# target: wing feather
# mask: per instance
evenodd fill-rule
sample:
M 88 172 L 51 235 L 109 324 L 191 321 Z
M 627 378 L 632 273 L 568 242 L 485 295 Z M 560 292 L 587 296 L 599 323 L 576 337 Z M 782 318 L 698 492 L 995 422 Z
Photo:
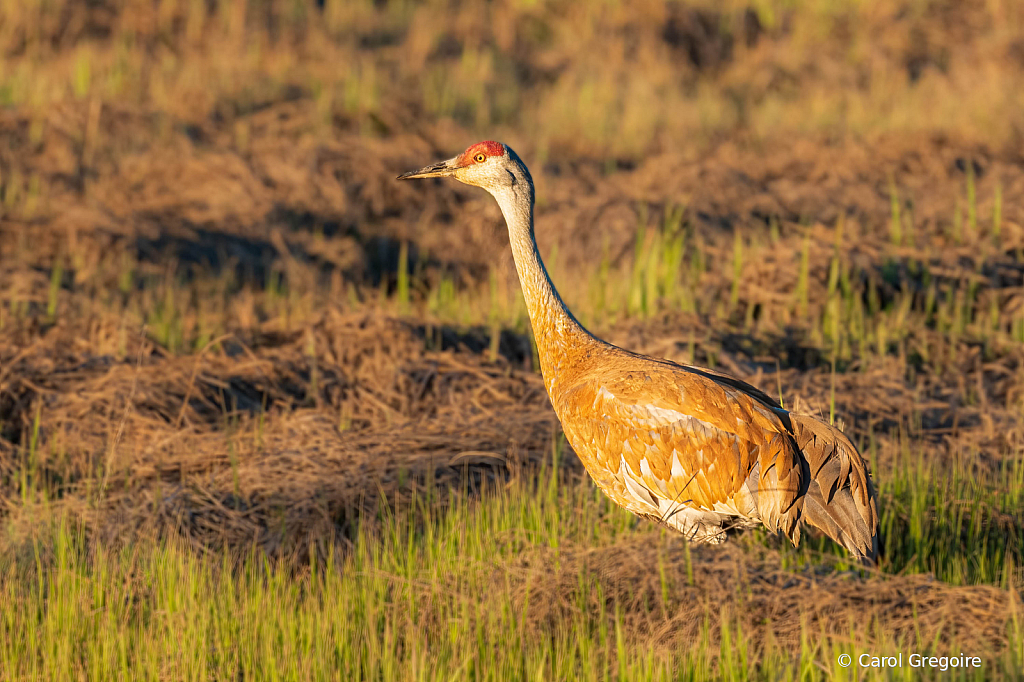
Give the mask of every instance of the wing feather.
M 680 368 L 652 363 L 641 371 L 623 373 L 593 371 L 576 386 L 564 392 L 558 409 L 573 413 L 563 422 L 575 440 L 602 443 L 600 457 L 622 459 L 635 481 L 642 483 L 652 497 L 673 501 L 688 500 L 691 507 L 711 511 L 726 505 L 746 509 L 756 506 L 765 524 L 775 530 L 800 494 L 803 480 L 791 440 L 781 437 L 786 430 L 778 416 L 769 407 L 732 386 L 722 385 L 703 373 L 680 372 Z M 761 463 L 756 502 L 745 484 L 756 462 Z M 573 405 L 586 405 L 586 411 L 574 410 Z

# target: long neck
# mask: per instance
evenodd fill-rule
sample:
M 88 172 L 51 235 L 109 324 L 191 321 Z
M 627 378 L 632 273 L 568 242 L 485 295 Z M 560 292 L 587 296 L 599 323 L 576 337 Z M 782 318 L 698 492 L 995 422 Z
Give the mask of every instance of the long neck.
M 506 220 L 514 259 L 537 344 L 543 374 L 550 393 L 558 371 L 566 360 L 572 358 L 572 347 L 595 340 L 571 314 L 555 289 L 541 258 L 534 235 L 533 216 L 533 187 L 522 182 L 494 194 Z

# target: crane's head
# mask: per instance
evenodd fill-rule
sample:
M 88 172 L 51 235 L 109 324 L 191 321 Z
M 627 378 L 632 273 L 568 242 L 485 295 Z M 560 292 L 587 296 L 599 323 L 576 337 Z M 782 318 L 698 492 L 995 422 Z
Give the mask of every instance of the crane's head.
M 453 177 L 463 183 L 481 187 L 496 195 L 518 185 L 532 193 L 532 179 L 526 167 L 513 150 L 503 143 L 492 141 L 483 141 L 470 146 L 460 155 L 425 167 L 419 170 L 401 174 L 397 179 L 408 179 L 438 177 Z

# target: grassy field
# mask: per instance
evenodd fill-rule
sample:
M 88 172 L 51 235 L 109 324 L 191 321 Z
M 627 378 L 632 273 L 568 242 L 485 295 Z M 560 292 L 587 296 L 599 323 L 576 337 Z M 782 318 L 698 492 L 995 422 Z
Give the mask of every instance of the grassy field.
M 1016 603 L 1002 589 L 956 588 L 921 579 L 870 580 L 814 549 L 765 551 L 765 537 L 745 538 L 740 551 L 700 552 L 614 508 L 588 481 L 558 479 L 558 469 L 548 469 L 529 482 L 484 489 L 472 499 L 456 494 L 445 509 L 419 496 L 395 496 L 370 531 L 362 525 L 343 554 L 328 543 L 324 562 L 271 562 L 256 545 L 239 554 L 202 555 L 177 540 L 130 542 L 116 549 L 88 543 L 86 530 L 58 519 L 6 570 L 4 627 L 7 633 L 0 655 L 5 670 L 29 678 L 157 679 L 619 679 L 644 680 L 864 678 L 831 664 L 840 653 L 978 655 L 985 664 L 955 678 L 1019 677 L 1022 663 L 1017 645 L 998 650 L 982 640 L 1021 642 Z M 1006 542 L 953 518 L 938 519 L 915 532 L 889 515 L 887 529 L 912 538 L 886 550 L 905 562 L 907 550 L 935 556 L 958 585 L 989 582 Z M 902 497 L 887 489 L 888 508 L 917 502 L 905 487 Z M 906 668 L 891 678 L 915 679 L 936 677 Z M 928 491 L 934 498 L 961 500 L 953 491 Z M 951 548 L 951 530 L 965 537 L 964 545 Z M 972 631 L 973 619 L 988 621 L 983 632 Z M 803 608 L 809 594 L 818 608 Z M 1006 616 L 1006 631 L 992 624 Z
M 0 0 L 0 601 L 0 679 L 742 680 L 1015 679 L 1024 674 L 1020 591 L 1024 582 L 1024 95 L 1024 9 L 1014 2 L 764 0 L 712 2 L 241 0 Z M 557 286 L 578 318 L 603 338 L 633 350 L 721 369 L 754 383 L 792 409 L 840 424 L 869 460 L 879 495 L 883 558 L 873 571 L 852 565 L 836 545 L 810 534 L 798 549 L 760 531 L 743 533 L 722 547 L 699 547 L 610 505 L 565 444 L 544 390 L 498 207 L 482 192 L 450 183 L 395 183 L 394 177 L 487 138 L 506 140 L 529 163 L 538 187 L 538 242 Z M 909 654 L 980 656 L 981 669 L 911 669 Z M 902 669 L 841 668 L 841 654 L 904 655 Z

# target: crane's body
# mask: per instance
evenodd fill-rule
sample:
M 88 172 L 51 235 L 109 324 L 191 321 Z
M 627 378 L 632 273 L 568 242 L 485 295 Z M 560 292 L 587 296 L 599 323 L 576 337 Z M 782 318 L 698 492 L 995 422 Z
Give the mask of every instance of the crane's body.
M 533 231 L 534 187 L 528 169 L 511 149 L 498 142 L 481 142 L 456 157 L 398 177 L 402 178 L 449 176 L 486 189 L 496 198 L 508 225 L 513 254 L 535 336 L 545 386 L 568 441 L 597 485 L 617 504 L 638 515 L 653 518 L 679 531 L 693 542 L 716 543 L 726 540 L 726 529 L 761 525 L 798 543 L 803 520 L 817 526 L 859 558 L 872 561 L 877 557 L 877 515 L 874 491 L 863 458 L 840 430 L 812 418 L 789 413 L 763 392 L 739 380 L 717 372 L 635 354 L 602 341 L 583 328 L 562 302 L 541 261 Z

